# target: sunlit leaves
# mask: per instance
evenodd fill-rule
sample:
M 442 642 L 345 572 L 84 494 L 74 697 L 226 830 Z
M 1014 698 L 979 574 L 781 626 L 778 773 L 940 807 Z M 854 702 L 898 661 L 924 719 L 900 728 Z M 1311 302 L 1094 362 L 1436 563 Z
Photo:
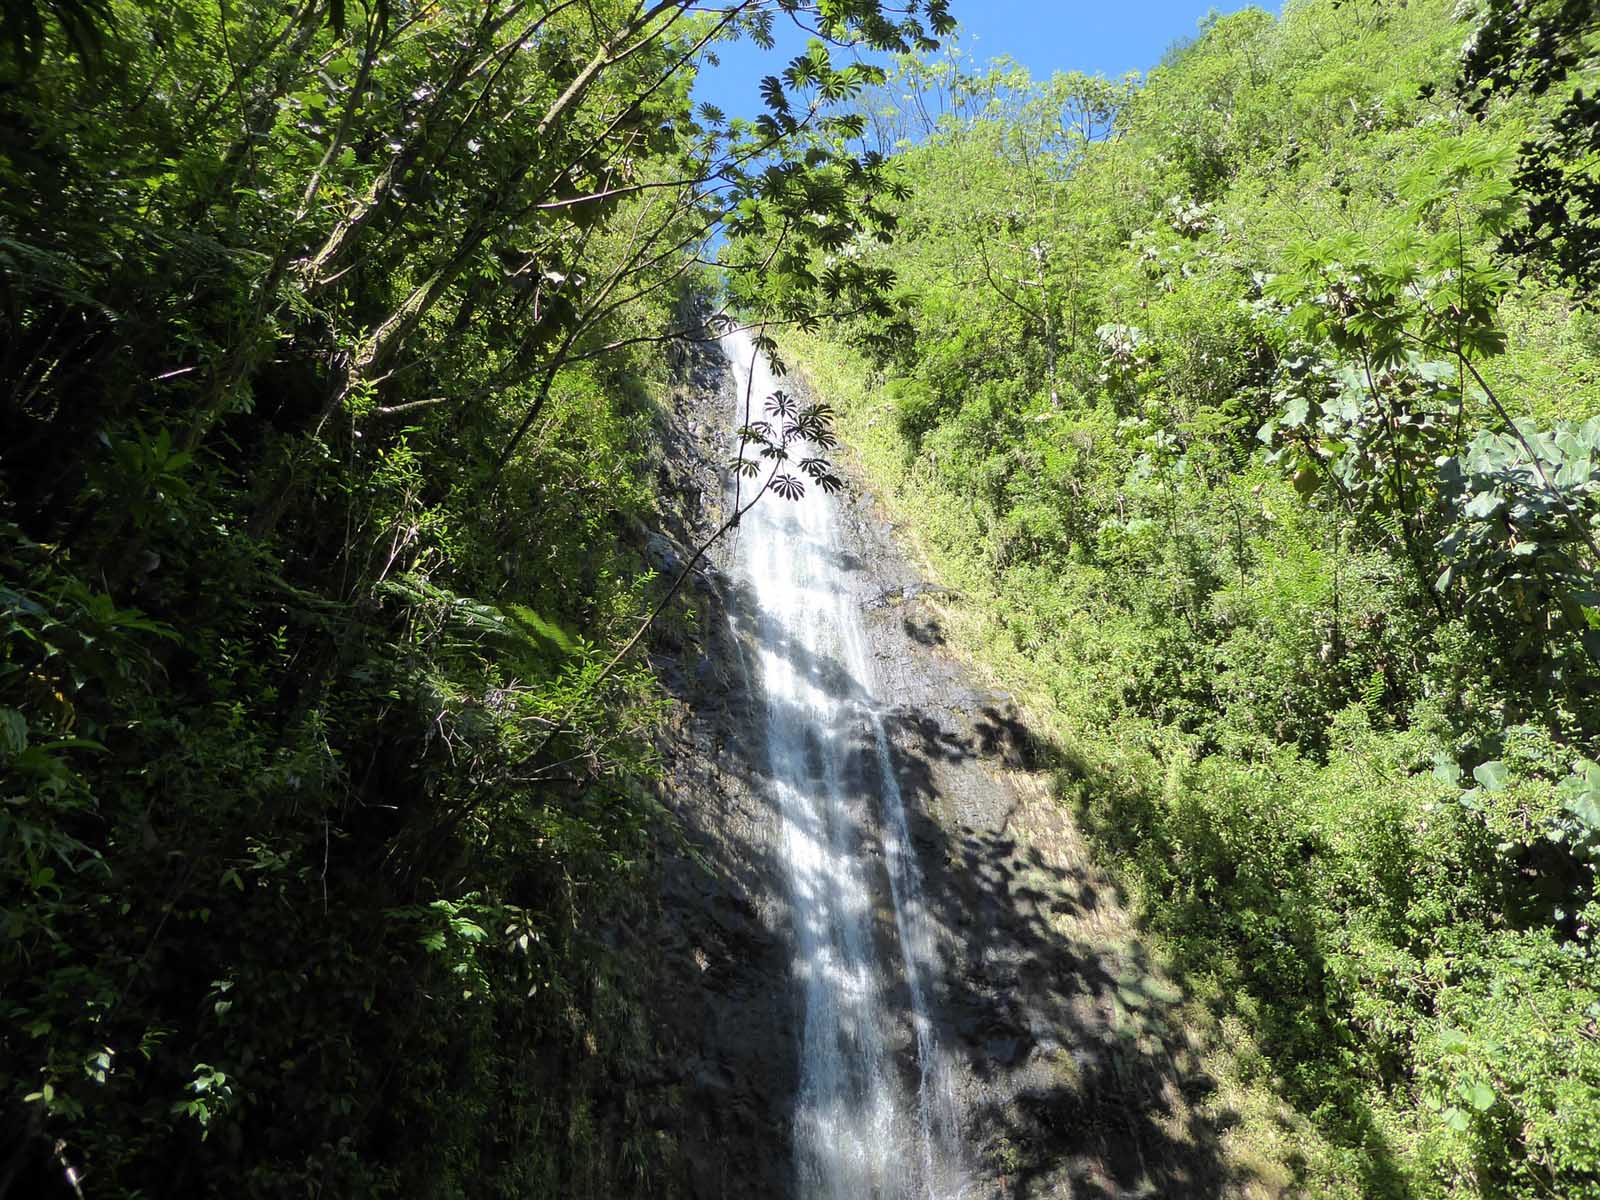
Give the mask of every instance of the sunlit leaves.
M 773 48 L 775 41 L 773 33 L 775 16 L 773 10 L 766 8 L 757 8 L 745 17 L 744 31 L 749 35 L 752 41 L 762 49 L 769 50 Z
M 1502 248 L 1521 257 L 1524 272 L 1535 264 L 1548 264 L 1590 304 L 1600 280 L 1600 97 L 1584 87 L 1573 88 L 1547 124 L 1521 143 L 1513 182 L 1516 193 L 1503 198 L 1508 213 L 1520 208 L 1520 221 L 1502 227 Z M 1488 116 L 1494 98 L 1520 92 L 1536 97 L 1563 83 L 1592 55 L 1600 14 L 1589 0 L 1489 0 L 1481 6 L 1480 22 L 1464 51 L 1456 90 L 1480 120 Z
M 1572 773 L 1560 786 L 1559 790 L 1567 811 L 1596 835 L 1600 835 L 1600 764 L 1588 759 L 1581 759 Z
M 837 264 L 858 254 L 865 243 L 880 244 L 890 240 L 898 220 L 882 205 L 883 198 L 906 194 L 903 184 L 891 181 L 883 155 L 850 145 L 866 133 L 864 114 L 835 110 L 885 78 L 882 68 L 858 62 L 835 67 L 828 44 L 814 38 L 804 53 L 791 60 L 780 74 L 760 81 L 765 112 L 745 129 L 756 142 L 750 169 L 731 176 L 728 241 L 722 260 L 731 268 L 730 291 L 737 306 L 810 330 L 824 314 L 870 314 L 887 322 L 893 274 L 840 270 Z M 903 32 L 915 43 L 923 33 L 896 27 L 860 5 L 825 12 L 821 28 L 830 38 L 859 39 L 882 49 L 897 44 Z M 760 151 L 782 143 L 793 148 L 782 160 Z M 873 333 L 880 339 L 892 331 L 887 323 Z
M 1517 436 L 1484 431 L 1476 435 L 1461 454 L 1439 460 L 1439 493 L 1445 521 L 1439 550 L 1449 566 L 1436 585 L 1443 591 L 1458 581 L 1462 603 L 1506 628 L 1523 628 L 1530 642 L 1550 637 L 1583 641 L 1586 649 L 1597 649 L 1586 611 L 1594 598 L 1595 567 L 1577 523 L 1600 524 L 1600 418 L 1581 424 L 1559 422 L 1547 432 L 1526 425 Z M 1529 622 L 1523 614 L 1538 614 L 1538 620 Z

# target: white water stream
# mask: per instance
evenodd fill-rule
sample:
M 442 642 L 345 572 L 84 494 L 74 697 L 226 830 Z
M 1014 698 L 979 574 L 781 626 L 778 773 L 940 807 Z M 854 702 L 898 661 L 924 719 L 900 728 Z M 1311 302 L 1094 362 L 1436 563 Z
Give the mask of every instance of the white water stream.
M 798 502 L 768 493 L 746 516 L 737 534 L 737 568 L 757 603 L 759 670 L 766 694 L 770 784 L 780 820 L 796 934 L 796 970 L 805 1008 L 795 1135 L 797 1194 L 805 1200 L 953 1200 L 963 1191 L 957 1109 L 948 1066 L 929 1017 L 928 998 L 939 960 L 880 709 L 858 601 L 851 590 L 834 500 L 812 483 Z M 735 426 L 764 417 L 763 405 L 778 386 L 747 332 L 721 339 L 738 387 Z

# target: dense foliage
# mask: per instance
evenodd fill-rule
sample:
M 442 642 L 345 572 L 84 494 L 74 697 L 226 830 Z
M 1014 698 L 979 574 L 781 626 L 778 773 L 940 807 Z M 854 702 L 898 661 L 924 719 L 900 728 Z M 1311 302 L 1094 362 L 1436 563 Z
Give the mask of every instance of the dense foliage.
M 1238 1134 L 1311 1195 L 1600 1197 L 1600 899 L 1600 365 L 1596 27 L 1582 0 L 1312 0 L 1215 19 L 1143 82 L 907 58 L 892 88 L 844 110 L 880 73 L 835 61 L 829 42 L 928 52 L 949 26 L 944 1 L 305 0 L 304 4 L 13 0 L 0 27 L 0 1195 L 242 1194 L 603 1196 L 670 1192 L 676 1167 L 637 1064 L 651 1055 L 637 975 L 604 935 L 643 905 L 659 689 L 633 651 L 654 619 L 685 621 L 645 549 L 663 507 L 661 409 L 680 338 L 706 335 L 704 257 L 720 229 L 731 300 L 791 337 L 967 602 L 982 649 L 1029 693 L 1061 785 L 1237 1054 L 1214 1110 L 1265 1089 L 1292 1106 L 1275 1131 L 1252 1109 Z M 766 43 L 792 17 L 825 35 L 762 85 L 756 121 L 690 106 L 693 69 L 731 36 Z M 790 443 L 828 444 L 828 410 L 778 397 L 744 433 L 780 494 L 838 480 Z M 815 333 L 822 312 L 851 314 L 845 335 Z
M 869 355 L 839 335 L 791 337 L 789 345 L 844 413 L 844 427 L 966 603 L 957 610 L 981 655 L 1027 693 L 1065 796 L 1106 851 L 1234 1055 L 1238 1082 L 1288 1101 L 1305 1125 L 1255 1109 L 1234 1139 L 1318 1196 L 1600 1197 L 1600 904 L 1594 888 L 1600 841 L 1600 328 L 1593 316 L 1596 40 L 1592 5 L 1494 0 L 1481 15 L 1443 0 L 1298 0 L 1279 19 L 1257 9 L 1212 19 L 1144 81 L 1061 75 L 1041 83 L 1005 62 L 978 71 L 959 58 L 909 63 L 867 106 L 870 127 L 895 154 L 906 197 L 894 246 L 852 245 L 841 256 L 898 274 L 916 354 Z M 1250 1087 L 1214 1099 L 1216 1119 Z
M 649 1050 L 632 980 L 602 936 L 639 904 L 659 689 L 627 650 L 666 601 L 643 553 L 663 474 L 660 407 L 675 338 L 705 335 L 700 264 L 712 231 L 781 227 L 802 254 L 875 227 L 882 161 L 839 148 L 859 117 L 827 113 L 875 75 L 830 61 L 829 42 L 924 50 L 949 26 L 943 0 L 905 4 L 592 0 L 310 0 L 296 4 L 199 0 L 16 0 L 0 28 L 0 909 L 0 1195 L 89 1195 L 600 1196 L 670 1190 L 671 1138 L 639 1113 L 651 1097 L 617 1083 Z M 825 35 L 761 88 L 766 111 L 753 122 L 690 109 L 693 68 L 729 36 L 770 44 L 774 21 L 794 17 Z M 873 304 L 873 280 L 788 280 L 784 313 Z M 788 412 L 801 436 L 825 435 L 825 415 Z

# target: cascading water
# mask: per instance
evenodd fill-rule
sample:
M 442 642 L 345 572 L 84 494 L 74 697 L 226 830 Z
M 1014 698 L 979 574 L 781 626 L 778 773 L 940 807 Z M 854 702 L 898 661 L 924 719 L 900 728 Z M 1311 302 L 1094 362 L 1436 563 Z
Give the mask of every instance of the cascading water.
M 796 969 L 805 1005 L 795 1135 L 798 1194 L 806 1200 L 952 1200 L 962 1192 L 956 1106 L 948 1068 L 928 1013 L 929 987 L 938 961 L 885 728 L 873 697 L 873 678 L 859 609 L 850 592 L 833 499 L 814 485 L 796 502 L 768 494 L 747 514 L 738 533 L 737 567 L 757 602 L 759 669 L 766 694 L 771 784 L 780 818 L 796 935 Z M 776 389 L 770 370 L 748 333 L 734 332 L 721 339 L 738 387 L 738 426 L 762 415 L 762 404 Z M 909 1082 L 893 1050 L 901 1022 L 910 1022 L 916 1067 Z M 885 892 L 870 830 L 877 827 L 892 921 L 878 922 L 873 897 Z

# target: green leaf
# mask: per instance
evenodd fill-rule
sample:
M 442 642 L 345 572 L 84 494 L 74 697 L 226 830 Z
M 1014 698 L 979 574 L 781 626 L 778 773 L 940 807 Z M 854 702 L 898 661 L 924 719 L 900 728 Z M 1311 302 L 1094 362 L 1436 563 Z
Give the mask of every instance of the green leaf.
M 1491 760 L 1474 768 L 1473 777 L 1487 792 L 1496 793 L 1504 790 L 1509 776 L 1508 770 L 1501 761 Z
M 22 753 L 28 743 L 28 726 L 25 718 L 15 709 L 0 707 L 0 753 L 15 755 Z
M 1493 1090 L 1487 1085 L 1481 1082 L 1462 1089 L 1463 1096 L 1477 1112 L 1484 1112 L 1492 1108 L 1496 1100 L 1496 1096 Z
M 1581 634 L 1581 641 L 1584 648 L 1594 662 L 1600 663 L 1600 630 L 1594 629 L 1588 629 Z
M 1469 518 L 1482 520 L 1490 517 L 1503 507 L 1505 502 L 1501 497 L 1490 491 L 1484 491 L 1475 495 L 1465 508 L 1465 513 Z
M 1579 766 L 1582 772 L 1577 771 L 1561 784 L 1560 791 L 1566 796 L 1564 808 L 1591 829 L 1600 830 L 1600 765 L 1588 760 L 1580 760 Z

